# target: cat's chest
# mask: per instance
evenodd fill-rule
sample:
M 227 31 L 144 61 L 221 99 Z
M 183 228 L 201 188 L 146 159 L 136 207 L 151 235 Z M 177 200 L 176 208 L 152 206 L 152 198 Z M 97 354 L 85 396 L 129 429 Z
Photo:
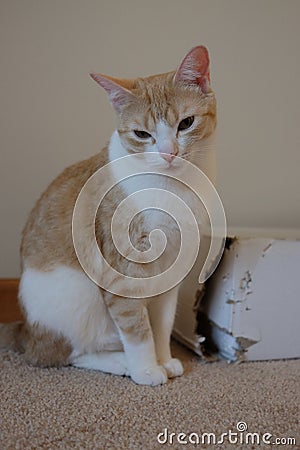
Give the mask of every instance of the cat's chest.
M 192 195 L 184 189 L 180 188 L 179 183 L 160 175 L 144 174 L 127 180 L 120 183 L 120 186 L 124 194 L 124 198 L 122 202 L 127 205 L 126 210 L 131 217 L 140 215 L 143 219 L 143 225 L 149 232 L 156 227 L 161 228 L 167 228 L 171 231 L 177 229 L 179 221 L 182 226 L 191 222 L 191 216 L 190 212 L 193 212 L 195 203 Z
M 109 148 L 110 158 L 111 175 L 116 185 L 120 188 L 121 196 L 115 198 L 115 217 L 120 225 L 120 229 L 128 225 L 135 219 L 136 226 L 134 228 L 141 233 L 149 233 L 157 228 L 164 232 L 173 233 L 172 239 L 176 239 L 181 228 L 187 228 L 191 226 L 195 226 L 195 222 L 199 223 L 199 217 L 196 218 L 198 209 L 196 196 L 186 184 L 186 180 L 190 181 L 188 174 L 184 174 L 184 182 L 181 181 L 181 173 L 175 167 L 168 170 L 160 168 L 159 164 L 151 164 L 147 154 L 128 155 L 122 146 L 116 131 L 112 136 Z

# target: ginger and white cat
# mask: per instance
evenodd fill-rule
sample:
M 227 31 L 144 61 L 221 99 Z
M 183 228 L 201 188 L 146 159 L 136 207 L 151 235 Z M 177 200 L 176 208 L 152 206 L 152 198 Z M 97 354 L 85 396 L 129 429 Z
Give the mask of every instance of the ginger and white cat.
M 91 74 L 92 78 L 106 90 L 116 113 L 117 126 L 108 146 L 95 156 L 68 167 L 53 181 L 37 202 L 24 229 L 21 249 L 22 273 L 18 298 L 26 322 L 0 326 L 0 347 L 16 349 L 25 353 L 25 358 L 29 363 L 44 366 L 72 365 L 78 367 L 98 370 L 119 375 L 129 375 L 137 384 L 156 385 L 165 383 L 168 378 L 182 375 L 183 369 L 181 362 L 170 355 L 170 339 L 176 308 L 178 286 L 160 295 L 150 298 L 121 298 L 102 289 L 89 278 L 79 264 L 72 241 L 72 216 L 75 203 L 81 188 L 96 170 L 119 157 L 132 154 L 156 152 L 157 158 L 148 158 L 147 163 L 149 169 L 161 166 L 171 171 L 178 162 L 177 156 L 198 166 L 209 178 L 214 179 L 214 133 L 216 125 L 216 103 L 214 94 L 210 87 L 209 56 L 205 47 L 197 46 L 188 53 L 174 72 L 129 80 L 118 79 L 98 74 Z M 110 223 L 112 214 L 122 199 L 128 195 L 130 188 L 125 185 L 113 191 L 97 214 L 95 228 L 97 241 L 102 252 L 119 271 L 124 271 L 130 275 L 139 271 L 138 264 L 128 264 L 115 250 L 110 235 Z M 147 249 L 147 237 L 152 228 L 169 230 L 169 218 L 145 211 L 132 227 L 132 242 L 141 250 Z M 169 261 L 174 260 L 173 248 L 179 238 L 176 229 L 171 235 L 172 245 L 166 248 L 166 256 Z M 160 270 L 153 264 L 142 264 L 143 276 L 150 276 Z M 117 182 L 120 174 L 112 172 L 109 176 Z M 98 199 L 90 198 L 91 205 Z

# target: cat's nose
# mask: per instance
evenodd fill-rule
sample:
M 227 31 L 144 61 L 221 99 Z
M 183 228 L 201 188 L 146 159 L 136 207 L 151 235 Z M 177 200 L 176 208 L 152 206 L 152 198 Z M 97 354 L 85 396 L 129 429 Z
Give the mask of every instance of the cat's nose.
M 162 146 L 159 150 L 160 155 L 163 159 L 169 163 L 171 163 L 175 157 L 178 153 L 178 149 L 174 146 Z
M 164 153 L 160 152 L 160 156 L 166 161 L 169 163 L 171 163 L 175 157 L 176 155 L 171 153 L 167 154 L 169 153 Z

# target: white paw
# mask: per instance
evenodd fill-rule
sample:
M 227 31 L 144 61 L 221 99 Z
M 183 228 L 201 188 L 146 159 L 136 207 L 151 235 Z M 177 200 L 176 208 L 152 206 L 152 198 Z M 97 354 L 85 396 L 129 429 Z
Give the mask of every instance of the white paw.
M 180 376 L 182 375 L 184 371 L 181 361 L 175 358 L 173 358 L 171 359 L 163 364 L 163 365 L 166 370 L 168 377 L 171 378 L 175 377 Z
M 121 354 L 122 355 L 116 353 L 116 355 L 112 354 L 110 365 L 108 372 L 113 373 L 111 374 L 119 375 L 124 376 L 122 375 L 128 376 L 129 374 L 129 369 L 128 371 L 125 355 Z
M 149 385 L 153 386 L 160 385 L 166 383 L 168 378 L 167 375 L 165 368 L 161 366 L 156 365 L 158 366 L 153 366 L 148 368 L 144 368 L 139 370 L 134 370 L 133 374 L 131 372 L 131 377 L 136 384 Z
M 92 354 L 85 354 L 81 355 L 75 359 L 72 363 L 75 367 L 97 370 L 117 375 L 124 375 L 128 376 L 129 372 L 127 367 L 127 363 L 124 352 L 102 352 L 104 353 Z

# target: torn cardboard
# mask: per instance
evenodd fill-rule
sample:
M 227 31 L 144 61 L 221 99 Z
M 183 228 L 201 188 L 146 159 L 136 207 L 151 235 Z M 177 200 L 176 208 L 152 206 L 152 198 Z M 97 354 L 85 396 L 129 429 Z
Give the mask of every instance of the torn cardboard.
M 199 272 L 197 265 L 184 281 L 180 289 L 177 313 L 174 328 L 174 337 L 206 359 L 224 358 L 230 361 L 300 358 L 300 329 L 299 325 L 300 309 L 300 291 L 299 287 L 300 261 L 300 240 L 292 240 L 257 238 L 228 238 L 220 265 L 204 286 L 199 286 L 197 276 Z

